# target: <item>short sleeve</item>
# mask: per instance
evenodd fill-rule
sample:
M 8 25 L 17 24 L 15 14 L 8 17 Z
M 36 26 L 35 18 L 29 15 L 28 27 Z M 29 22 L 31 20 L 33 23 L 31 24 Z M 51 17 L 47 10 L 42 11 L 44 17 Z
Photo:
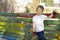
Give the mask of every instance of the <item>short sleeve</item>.
M 35 18 L 33 16 L 32 21 L 35 22 Z
M 45 15 L 44 16 L 44 20 L 50 19 L 51 18 Z
M 45 20 L 49 18 L 45 15 L 43 15 L 43 20 Z

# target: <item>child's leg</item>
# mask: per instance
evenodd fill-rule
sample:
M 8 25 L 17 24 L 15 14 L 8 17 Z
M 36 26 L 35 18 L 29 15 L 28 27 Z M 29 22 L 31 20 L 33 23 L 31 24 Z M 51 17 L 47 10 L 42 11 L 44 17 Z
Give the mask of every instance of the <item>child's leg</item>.
M 36 34 L 38 38 L 38 40 L 46 40 L 46 38 L 44 36 L 44 31 L 40 31 L 42 32 L 36 32 Z

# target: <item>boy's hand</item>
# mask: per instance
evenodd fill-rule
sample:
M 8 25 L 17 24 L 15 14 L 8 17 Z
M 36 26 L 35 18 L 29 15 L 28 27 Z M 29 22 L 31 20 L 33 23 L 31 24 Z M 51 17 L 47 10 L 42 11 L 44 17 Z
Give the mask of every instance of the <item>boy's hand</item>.
M 33 28 L 33 32 L 36 32 L 35 28 L 34 30 Z

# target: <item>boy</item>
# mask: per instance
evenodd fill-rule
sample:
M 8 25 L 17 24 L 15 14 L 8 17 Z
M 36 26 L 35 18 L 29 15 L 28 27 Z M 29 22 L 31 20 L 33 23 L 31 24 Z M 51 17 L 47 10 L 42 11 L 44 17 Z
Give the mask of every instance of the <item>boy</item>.
M 36 14 L 33 18 L 33 32 L 36 32 L 36 34 L 38 38 L 38 40 L 46 40 L 44 36 L 44 23 L 43 23 L 45 19 L 49 18 L 48 17 L 44 15 L 42 15 L 43 11 L 44 11 L 44 7 L 42 5 L 38 5 L 36 9 L 37 16 Z M 52 13 L 49 17 L 51 18 L 53 15 Z

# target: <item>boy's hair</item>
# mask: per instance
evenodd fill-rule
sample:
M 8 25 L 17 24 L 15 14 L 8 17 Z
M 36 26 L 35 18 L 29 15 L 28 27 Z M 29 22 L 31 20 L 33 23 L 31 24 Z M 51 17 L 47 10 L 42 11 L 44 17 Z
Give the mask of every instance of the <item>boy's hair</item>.
M 38 8 L 41 8 L 43 13 L 44 9 L 44 7 L 42 5 L 38 5 L 36 9 L 37 12 Z

